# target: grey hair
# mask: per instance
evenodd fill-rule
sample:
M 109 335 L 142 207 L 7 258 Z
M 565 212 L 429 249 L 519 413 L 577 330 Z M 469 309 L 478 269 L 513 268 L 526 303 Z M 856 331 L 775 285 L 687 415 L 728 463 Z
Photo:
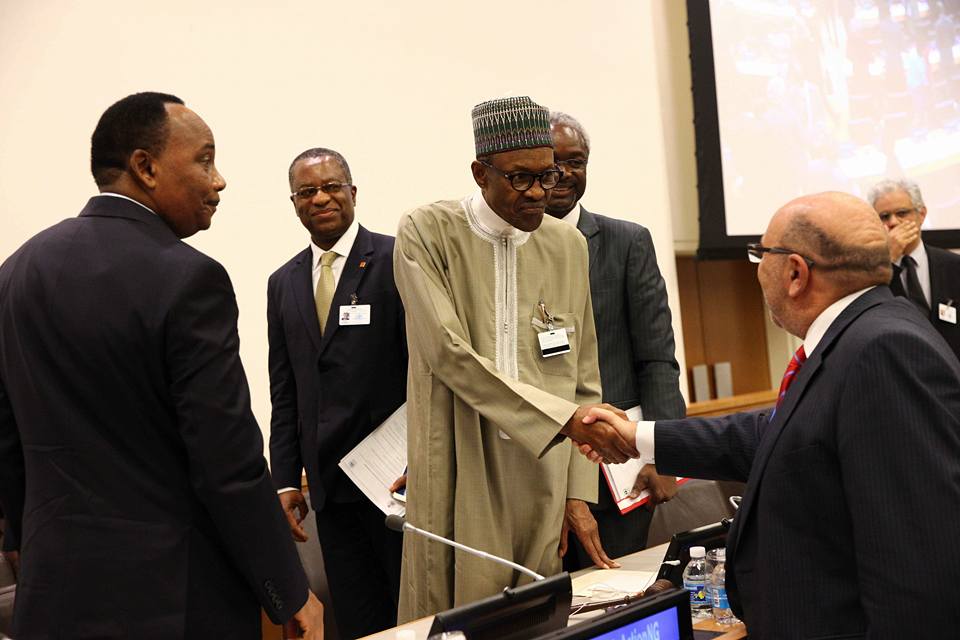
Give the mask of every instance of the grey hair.
M 291 189 L 293 188 L 293 173 L 295 165 L 302 160 L 309 158 L 315 158 L 332 157 L 339 163 L 343 171 L 348 182 L 352 184 L 352 176 L 346 159 L 338 152 L 331 149 L 318 147 L 309 149 L 299 154 L 291 163 L 288 172 L 288 177 Z
M 867 199 L 871 206 L 875 206 L 876 201 L 883 195 L 899 190 L 906 192 L 910 198 L 912 203 L 915 208 L 925 208 L 925 206 L 921 192 L 917 183 L 907 178 L 899 179 L 886 179 L 879 182 L 869 189 L 867 195 Z
M 550 125 L 565 126 L 571 128 L 577 133 L 585 147 L 588 155 L 590 151 L 590 138 L 582 124 L 572 116 L 563 112 L 557 111 L 551 111 L 549 114 Z

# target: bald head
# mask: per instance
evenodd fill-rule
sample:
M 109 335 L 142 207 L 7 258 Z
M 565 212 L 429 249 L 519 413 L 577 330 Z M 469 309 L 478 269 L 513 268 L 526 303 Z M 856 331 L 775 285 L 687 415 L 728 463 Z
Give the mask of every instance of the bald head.
M 800 252 L 814 261 L 816 270 L 837 287 L 840 296 L 869 286 L 889 283 L 891 276 L 887 235 L 874 210 L 867 202 L 849 194 L 837 192 L 826 192 L 800 197 L 790 202 L 780 209 L 771 221 L 771 228 L 776 224 L 782 227 L 781 244 Z
M 829 192 L 800 197 L 786 204 L 774 215 L 762 240 L 763 246 L 787 249 L 790 253 L 766 254 L 758 267 L 758 278 L 774 322 L 794 335 L 803 338 L 812 321 L 827 307 L 844 296 L 870 286 L 889 283 L 892 273 L 886 234 L 873 208 L 864 201 L 844 193 Z

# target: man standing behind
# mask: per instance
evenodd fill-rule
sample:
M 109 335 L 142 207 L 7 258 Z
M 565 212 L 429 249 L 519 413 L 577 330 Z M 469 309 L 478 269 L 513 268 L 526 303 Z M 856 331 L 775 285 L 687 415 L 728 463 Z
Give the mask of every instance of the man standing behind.
M 214 139 L 207 125 L 176 96 L 141 92 L 118 101 L 103 114 L 92 137 L 91 166 L 100 191 L 75 218 L 65 220 L 30 239 L 0 267 L 0 499 L 9 522 L 4 545 L 22 552 L 13 629 L 15 638 L 260 638 L 260 604 L 277 624 L 295 616 L 311 637 L 322 637 L 322 607 L 310 591 L 278 503 L 263 454 L 262 436 L 250 409 L 248 386 L 238 352 L 237 308 L 231 282 L 222 266 L 180 240 L 209 227 L 226 183 L 214 165 Z
M 893 297 L 886 285 L 891 275 L 886 234 L 868 203 L 847 194 L 827 193 L 797 198 L 774 215 L 761 241 L 749 248 L 772 320 L 804 343 L 786 368 L 777 407 L 713 418 L 628 423 L 601 409 L 591 411 L 635 437 L 640 459 L 655 463 L 660 471 L 699 478 L 745 480 L 748 485 L 728 536 L 726 586 L 734 613 L 746 622 L 750 638 L 942 638 L 960 625 L 958 608 L 943 606 L 942 594 L 951 591 L 960 567 L 960 548 L 950 542 L 960 537 L 960 395 L 960 364 L 942 339 L 906 299 Z
M 588 288 L 586 243 L 576 230 L 544 215 L 547 191 L 558 183 L 546 110 L 526 97 L 487 101 L 472 110 L 477 159 L 470 166 L 479 190 L 461 201 L 442 201 L 415 209 L 401 220 L 394 257 L 397 282 L 408 316 L 408 342 L 410 346 L 408 519 L 416 526 L 512 560 L 545 575 L 561 571 L 558 549 L 565 503 L 569 498 L 596 501 L 596 474 L 562 436 L 595 442 L 608 458 L 624 461 L 634 447 L 611 429 L 587 430 L 581 421 L 586 405 L 600 400 L 595 331 Z M 513 570 L 410 535 L 405 540 L 399 619 L 409 620 L 496 593 L 518 580 Z
M 960 304 L 960 255 L 922 242 L 921 228 L 927 212 L 919 187 L 910 179 L 882 181 L 869 190 L 868 200 L 875 209 L 889 232 L 891 260 L 895 269 L 889 286 L 895 295 L 906 297 L 914 302 L 924 316 L 928 317 L 960 359 L 960 326 L 956 309 Z
M 640 405 L 645 419 L 668 419 L 684 417 L 685 408 L 678 384 L 679 372 L 665 285 L 657 264 L 650 232 L 640 225 L 588 212 L 580 203 L 586 188 L 590 143 L 586 131 L 576 119 L 562 112 L 550 112 L 550 122 L 556 162 L 563 172 L 563 178 L 549 194 L 546 213 L 578 228 L 587 240 L 590 265 L 590 286 L 598 342 L 603 401 L 624 410 Z M 567 502 L 566 525 L 577 535 L 563 564 L 572 571 L 594 564 L 602 568 L 620 566 L 612 560 L 644 548 L 653 510 L 637 508 L 621 516 L 601 472 L 599 476 L 598 503 L 589 509 L 584 501 L 571 500 Z M 657 475 L 652 466 L 645 466 L 635 481 L 634 493 L 650 489 L 650 506 L 670 499 L 676 492 L 676 478 Z M 561 551 L 566 550 L 566 530 L 561 540 Z
M 347 161 L 339 152 L 317 147 L 297 155 L 289 168 L 290 196 L 299 219 L 310 235 L 311 244 L 270 276 L 268 287 L 268 322 L 272 414 L 270 443 L 272 472 L 294 539 L 307 540 L 300 523 L 309 511 L 299 485 L 305 468 L 338 629 L 344 637 L 357 638 L 395 625 L 399 585 L 402 536 L 385 528 L 383 513 L 369 501 L 338 467 L 339 460 L 405 402 L 407 358 L 403 308 L 393 279 L 393 237 L 370 232 L 356 222 L 354 211 L 357 193 Z

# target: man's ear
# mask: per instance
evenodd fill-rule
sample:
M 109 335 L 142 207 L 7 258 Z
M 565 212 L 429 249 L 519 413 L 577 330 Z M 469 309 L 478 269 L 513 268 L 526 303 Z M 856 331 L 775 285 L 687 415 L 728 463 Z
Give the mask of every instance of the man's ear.
M 482 189 L 487 186 L 487 181 L 486 168 L 482 163 L 475 159 L 471 164 L 471 170 L 476 184 Z
M 805 260 L 797 254 L 792 254 L 788 256 L 789 283 L 788 288 L 788 295 L 793 298 L 797 297 L 805 291 L 809 285 L 810 272 L 810 268 Z
M 128 162 L 128 169 L 130 174 L 139 185 L 145 190 L 152 190 L 156 188 L 157 184 L 157 166 L 151 154 L 147 151 L 143 149 L 136 149 L 130 156 Z

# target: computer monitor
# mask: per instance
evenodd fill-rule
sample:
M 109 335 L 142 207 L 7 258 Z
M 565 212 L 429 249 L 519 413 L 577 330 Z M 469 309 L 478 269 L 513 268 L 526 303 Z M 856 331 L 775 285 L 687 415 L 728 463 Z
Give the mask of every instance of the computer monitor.
M 629 605 L 547 635 L 535 636 L 536 640 L 628 640 L 632 639 L 687 640 L 694 640 L 688 591 L 680 589 L 671 589 Z
M 724 519 L 719 522 L 674 534 L 671 539 L 669 546 L 658 574 L 657 579 L 669 579 L 676 587 L 682 587 L 682 573 L 690 558 L 689 550 L 693 546 L 702 546 L 709 550 L 725 546 L 731 520 Z
M 471 640 L 518 640 L 530 638 L 562 628 L 567 624 L 572 596 L 572 586 L 569 574 L 565 572 L 520 587 L 506 589 L 500 594 L 436 614 L 429 633 L 430 637 L 445 631 L 461 631 Z

